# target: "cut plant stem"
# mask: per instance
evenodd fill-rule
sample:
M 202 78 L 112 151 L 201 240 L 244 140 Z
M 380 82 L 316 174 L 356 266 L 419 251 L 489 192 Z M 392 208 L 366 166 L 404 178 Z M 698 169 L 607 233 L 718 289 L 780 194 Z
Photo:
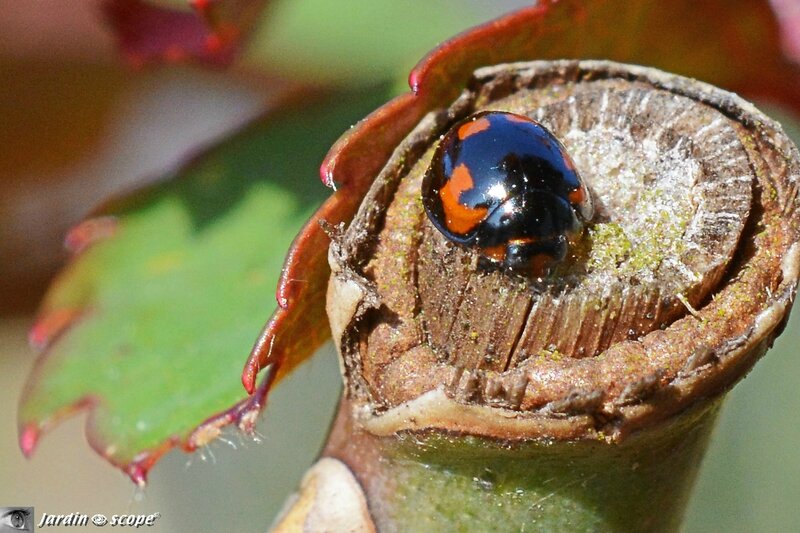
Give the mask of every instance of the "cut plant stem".
M 352 406 L 344 402 L 324 453 L 349 465 L 364 489 L 378 531 L 627 531 L 657 532 L 677 530 L 718 412 L 719 402 L 709 402 L 613 445 L 601 439 L 560 442 L 535 439 L 513 443 L 483 437 L 435 432 L 404 433 L 390 437 L 378 437 L 362 430 L 352 419 Z
M 377 178 L 350 227 L 331 244 L 328 314 L 345 376 L 345 398 L 324 454 L 347 465 L 363 487 L 371 517 L 363 523 L 382 531 L 471 530 L 673 531 L 677 528 L 723 393 L 747 372 L 781 330 L 793 300 L 798 276 L 798 152 L 777 124 L 734 95 L 699 82 L 646 68 L 599 61 L 554 61 L 504 65 L 478 70 L 469 88 L 449 108 L 431 112 L 403 142 Z M 487 109 L 524 114 L 541 122 L 562 141 L 594 196 L 597 214 L 570 258 L 546 279 L 526 279 L 503 270 L 481 268 L 473 250 L 449 242 L 428 222 L 420 201 L 420 181 L 440 136 L 463 117 Z

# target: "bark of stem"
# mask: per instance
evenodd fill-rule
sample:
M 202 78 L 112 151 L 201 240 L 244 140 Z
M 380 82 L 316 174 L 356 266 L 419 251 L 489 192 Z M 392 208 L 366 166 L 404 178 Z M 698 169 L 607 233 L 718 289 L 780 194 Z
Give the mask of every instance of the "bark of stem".
M 599 441 L 539 441 L 513 444 L 480 437 L 437 433 L 377 437 L 361 431 L 352 419 L 352 405 L 343 400 L 323 456 L 341 460 L 354 473 L 365 492 L 373 522 L 379 531 L 536 531 L 651 532 L 676 531 L 680 525 L 686 505 L 720 408 L 719 400 L 704 403 L 667 422 L 638 433 L 618 445 Z

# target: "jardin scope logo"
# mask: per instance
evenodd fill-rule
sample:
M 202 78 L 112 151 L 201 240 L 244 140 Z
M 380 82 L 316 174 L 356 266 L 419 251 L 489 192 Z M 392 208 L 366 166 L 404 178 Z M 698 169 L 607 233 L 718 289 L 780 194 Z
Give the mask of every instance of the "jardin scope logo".
M 113 527 L 131 527 L 136 528 L 153 526 L 161 516 L 159 512 L 149 514 L 131 514 L 113 515 L 97 514 L 91 515 L 80 513 L 72 513 L 65 515 L 59 514 L 55 515 L 46 513 L 42 514 L 37 527 L 42 528 L 49 526 L 89 526 L 90 524 L 99 527 L 103 527 L 107 525 Z M 5 530 L 0 529 L 0 533 Z
M 77 512 L 66 514 L 56 514 L 42 513 L 37 524 L 34 515 L 34 507 L 0 507 L 0 533 L 33 532 L 36 528 L 43 529 L 50 527 L 68 527 L 73 526 L 84 528 L 93 526 L 101 528 L 105 526 L 128 528 L 152 527 L 162 515 L 158 512 L 150 514 L 115 514 L 111 515 L 99 514 L 90 515 Z

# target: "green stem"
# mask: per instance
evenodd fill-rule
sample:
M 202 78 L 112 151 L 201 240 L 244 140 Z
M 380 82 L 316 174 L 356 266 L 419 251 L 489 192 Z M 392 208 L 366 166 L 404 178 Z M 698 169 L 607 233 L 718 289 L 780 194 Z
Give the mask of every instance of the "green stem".
M 407 434 L 391 438 L 377 438 L 362 434 L 353 440 L 353 426 L 344 408 L 341 412 L 325 455 L 337 457 L 350 466 L 364 488 L 373 519 L 379 531 L 527 531 L 662 532 L 678 530 L 721 403 L 717 401 L 683 413 L 669 423 L 647 429 L 617 444 L 599 441 L 503 443 L 473 436 L 457 436 L 434 433 L 423 435 Z M 341 430 L 350 432 L 351 440 L 342 440 Z

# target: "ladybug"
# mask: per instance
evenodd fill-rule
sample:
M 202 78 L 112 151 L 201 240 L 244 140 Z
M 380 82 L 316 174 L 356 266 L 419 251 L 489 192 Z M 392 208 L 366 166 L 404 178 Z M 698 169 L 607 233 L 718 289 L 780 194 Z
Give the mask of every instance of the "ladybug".
M 440 140 L 422 182 L 422 198 L 424 207 L 431 222 L 450 241 L 475 249 L 490 264 L 504 267 L 516 273 L 537 277 L 547 276 L 554 266 L 566 258 L 568 249 L 582 233 L 584 224 L 593 217 L 592 199 L 563 145 L 541 124 L 525 116 L 506 112 L 489 111 L 476 113 L 454 125 Z

